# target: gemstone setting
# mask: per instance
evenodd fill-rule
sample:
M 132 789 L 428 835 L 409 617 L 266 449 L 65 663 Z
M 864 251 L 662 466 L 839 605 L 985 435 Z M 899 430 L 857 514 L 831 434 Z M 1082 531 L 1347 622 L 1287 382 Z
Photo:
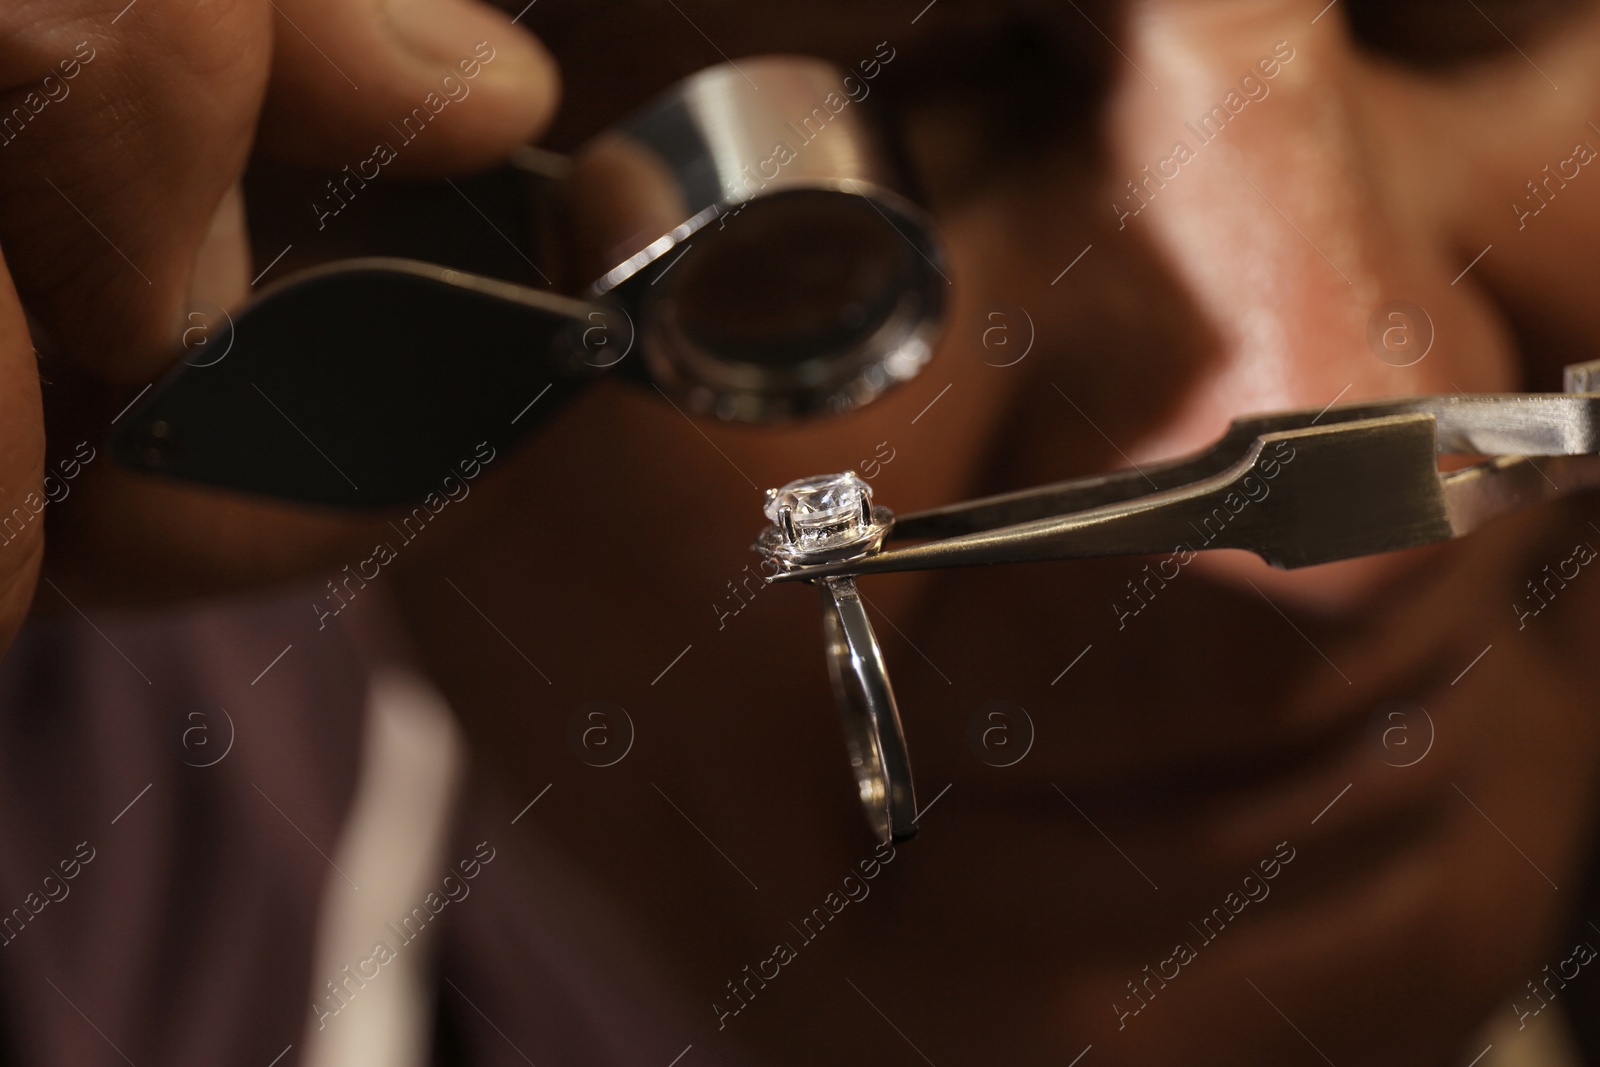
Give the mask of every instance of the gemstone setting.
M 766 492 L 764 512 L 772 524 L 762 533 L 757 549 L 784 562 L 797 564 L 840 560 L 866 554 L 879 548 L 893 520 L 887 509 L 873 507 L 871 486 L 853 471 L 802 478 Z

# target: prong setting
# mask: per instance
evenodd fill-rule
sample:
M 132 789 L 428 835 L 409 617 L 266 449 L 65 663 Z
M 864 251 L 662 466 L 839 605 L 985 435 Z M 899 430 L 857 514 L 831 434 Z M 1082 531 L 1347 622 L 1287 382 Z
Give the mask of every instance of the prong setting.
M 836 474 L 800 479 L 767 492 L 764 511 L 772 524 L 757 545 L 757 549 L 789 565 L 834 561 L 872 552 L 881 546 L 892 521 L 885 508 L 874 512 L 871 487 L 852 470 Z

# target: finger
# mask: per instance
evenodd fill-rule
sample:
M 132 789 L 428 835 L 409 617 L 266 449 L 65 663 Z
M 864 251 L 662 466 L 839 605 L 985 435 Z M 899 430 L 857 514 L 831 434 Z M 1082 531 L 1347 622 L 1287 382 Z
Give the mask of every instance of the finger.
M 113 0 L 114 6 L 80 0 L 0 5 L 0 241 L 45 353 L 51 439 L 97 447 L 134 392 L 170 364 L 192 307 L 232 307 L 248 288 L 248 250 L 236 185 L 247 157 L 271 62 L 272 8 L 262 0 Z M 177 597 L 273 580 L 332 557 L 358 533 L 340 519 L 307 517 L 280 507 L 141 480 L 101 458 L 84 465 L 67 498 L 51 504 L 51 565 L 56 581 L 80 604 L 108 596 Z M 42 480 L 38 445 L 37 376 L 20 309 L 7 306 L 0 291 L 0 508 L 0 533 Z M 0 545 L 0 638 L 15 626 L 32 580 L 43 523 L 33 520 L 13 546 Z
M 380 519 L 330 514 L 163 480 L 118 467 L 109 457 L 85 464 L 62 498 L 52 502 L 46 577 L 57 581 L 79 604 L 115 602 L 152 603 L 176 602 L 199 595 L 213 596 L 279 582 L 346 561 L 358 547 L 370 552 L 375 534 L 386 528 Z M 250 285 L 243 199 L 236 184 L 226 193 L 195 256 L 194 273 L 182 339 L 191 360 L 204 363 L 214 358 L 206 345 L 222 342 L 227 316 L 243 301 Z M 103 382 L 78 374 L 53 374 L 46 399 L 51 441 L 68 447 L 81 440 L 91 449 L 101 444 L 106 428 L 127 405 L 127 390 L 108 390 Z
M 172 342 L 179 332 L 197 250 L 207 236 L 220 203 L 243 169 L 270 62 L 270 9 L 256 0 L 166 0 L 118 9 L 88 0 L 0 6 L 0 237 L 23 300 L 36 320 L 38 344 L 109 380 L 142 385 L 170 362 Z
M 0 259 L 0 656 L 14 637 L 31 601 L 43 547 L 43 495 L 44 438 L 36 364 L 22 309 L 4 262 Z
M 275 46 L 271 89 L 260 127 L 262 152 L 292 162 L 333 166 L 370 160 L 379 146 L 376 164 L 393 173 L 425 174 L 476 169 L 497 161 L 542 130 L 552 116 L 559 96 L 556 65 L 535 37 L 503 13 L 474 0 L 275 0 Z

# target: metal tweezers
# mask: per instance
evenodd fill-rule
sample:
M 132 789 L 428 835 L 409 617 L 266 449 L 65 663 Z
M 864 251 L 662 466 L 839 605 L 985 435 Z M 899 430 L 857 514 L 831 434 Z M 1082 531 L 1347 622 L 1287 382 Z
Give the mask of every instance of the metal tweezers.
M 1503 513 L 1600 485 L 1600 360 L 1566 367 L 1564 394 L 1460 394 L 1402 398 L 1240 418 L 1210 447 L 1177 461 L 993 496 L 895 518 L 889 542 L 919 542 L 844 562 L 798 567 L 771 577 L 776 582 L 959 566 L 1173 552 L 1175 546 L 1244 549 L 1285 570 L 1439 542 L 1465 535 Z M 1440 453 L 1486 457 L 1461 469 L 1440 471 Z

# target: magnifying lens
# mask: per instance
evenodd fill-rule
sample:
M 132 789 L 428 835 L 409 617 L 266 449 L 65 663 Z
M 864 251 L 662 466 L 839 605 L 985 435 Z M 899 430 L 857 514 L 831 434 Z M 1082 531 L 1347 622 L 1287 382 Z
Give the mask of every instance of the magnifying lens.
M 556 230 L 544 244 L 560 251 L 548 274 L 581 280 L 564 294 L 411 259 L 370 257 L 329 263 L 275 284 L 237 313 L 207 345 L 208 358 L 187 360 L 117 418 L 111 450 L 125 464 L 182 479 L 337 508 L 376 508 L 418 501 L 481 443 L 506 447 L 528 434 L 602 373 L 621 374 L 653 385 L 685 411 L 727 420 L 762 422 L 852 410 L 918 373 L 927 361 L 944 314 L 945 260 L 930 222 L 906 196 L 881 130 L 828 63 L 804 57 L 757 57 L 705 70 L 683 81 L 570 156 L 538 215 Z
M 643 369 L 664 390 L 696 411 L 745 422 L 853 408 L 917 373 L 927 360 L 946 282 L 933 232 L 919 211 L 896 192 L 887 155 L 862 111 L 841 92 L 839 72 L 819 61 L 769 57 L 710 69 L 688 80 L 580 152 L 566 186 L 575 246 L 597 279 L 591 294 L 613 300 L 639 324 Z

